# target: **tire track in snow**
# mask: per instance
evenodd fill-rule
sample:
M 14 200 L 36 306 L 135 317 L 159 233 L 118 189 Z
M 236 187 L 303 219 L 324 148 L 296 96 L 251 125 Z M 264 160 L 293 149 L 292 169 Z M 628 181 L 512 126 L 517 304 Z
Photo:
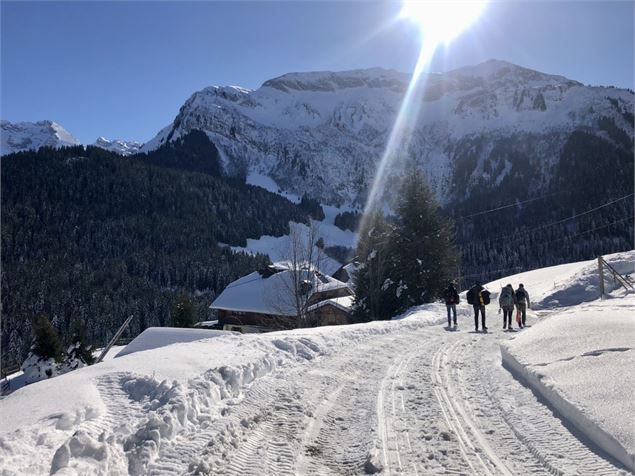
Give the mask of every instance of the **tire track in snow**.
M 434 355 L 432 362 L 433 368 L 433 375 L 434 391 L 446 421 L 449 426 L 457 438 L 461 451 L 463 457 L 471 470 L 472 474 L 480 473 L 479 468 L 486 474 L 493 474 L 490 468 L 480 456 L 477 450 L 472 444 L 462 420 L 456 412 L 444 380 L 442 373 L 442 357 L 445 351 L 445 346 L 441 346 Z
M 436 326 L 372 336 L 340 350 L 299 365 L 275 370 L 244 386 L 241 394 L 223 400 L 209 420 L 182 430 L 171 439 L 164 439 L 156 455 L 148 464 L 145 474 L 183 474 L 187 473 L 241 475 L 317 475 L 360 474 L 377 471 L 387 474 L 618 474 L 620 470 L 585 446 L 525 388 L 500 367 L 497 343 L 508 334 L 475 335 L 462 332 L 448 333 Z M 79 428 L 97 441 L 102 434 L 116 442 L 121 451 L 108 467 L 117 475 L 118 462 L 127 462 L 122 444 L 134 429 L 128 422 L 142 419 L 144 408 L 123 386 L 130 374 L 112 374 L 97 384 L 108 405 L 108 411 L 97 419 L 83 422 Z M 186 392 L 197 391 L 190 382 Z
M 376 435 L 372 429 L 378 429 L 382 423 L 378 417 L 376 404 L 383 379 L 391 366 L 392 356 L 389 348 L 378 349 L 376 340 L 372 339 L 340 355 L 321 370 L 333 375 L 341 387 L 340 393 L 335 403 L 329 405 L 330 409 L 322 408 L 315 413 L 316 420 L 315 425 L 319 427 L 317 435 L 310 444 L 303 449 L 307 472 L 297 474 L 360 474 L 372 471 L 371 458 L 375 451 L 374 442 Z M 386 337 L 389 342 L 399 339 L 394 336 Z
M 400 357 L 398 362 L 390 367 L 385 377 L 382 381 L 377 397 L 376 411 L 377 413 L 377 428 L 378 438 L 381 443 L 383 462 L 383 470 L 387 475 L 391 475 L 391 468 L 395 467 L 401 472 L 402 467 L 399 449 L 399 444 L 392 428 L 392 422 L 395 416 L 394 381 L 400 370 L 404 362 L 404 358 Z M 390 384 L 391 412 L 390 416 L 386 417 L 385 407 L 387 404 L 385 397 L 386 389 Z
M 487 411 L 474 412 L 482 427 L 488 427 L 492 435 L 487 437 L 501 441 L 499 452 L 510 462 L 517 474 L 523 470 L 535 474 L 585 474 L 612 475 L 619 474 L 621 470 L 588 447 L 566 428 L 560 419 L 554 415 L 550 408 L 541 403 L 530 390 L 514 379 L 500 364 L 498 341 L 490 342 L 476 339 L 465 344 L 451 355 L 453 363 L 451 368 L 462 368 L 462 372 L 455 371 L 452 377 L 457 382 L 454 387 L 460 391 L 464 399 Z M 467 360 L 473 355 L 487 356 L 483 358 Z M 508 334 L 503 334 L 504 338 L 508 338 Z

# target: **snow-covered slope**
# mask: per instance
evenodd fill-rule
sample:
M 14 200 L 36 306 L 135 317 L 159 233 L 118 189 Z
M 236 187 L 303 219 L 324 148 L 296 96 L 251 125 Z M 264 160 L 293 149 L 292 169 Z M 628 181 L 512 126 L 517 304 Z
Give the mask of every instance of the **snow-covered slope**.
M 44 146 L 59 147 L 74 145 L 78 145 L 79 141 L 61 126 L 53 121 L 25 122 L 12 123 L 5 120 L 0 121 L 1 135 L 0 155 L 4 155 L 16 152 L 32 149 L 37 149 Z
M 340 72 L 291 73 L 267 81 L 256 91 L 236 87 L 208 87 L 192 95 L 181 108 L 175 120 L 144 145 L 143 150 L 153 149 L 194 129 L 205 130 L 222 153 L 228 172 L 239 174 L 261 174 L 271 177 L 286 191 L 300 195 L 307 193 L 325 203 L 362 205 L 410 79 L 407 74 L 377 68 Z M 436 193 L 444 201 L 463 198 L 478 184 L 496 186 L 508 175 L 520 170 L 527 159 L 539 171 L 535 186 L 546 186 L 563 145 L 574 130 L 583 130 L 607 137 L 599 127 L 600 118 L 606 117 L 633 138 L 628 114 L 632 114 L 634 101 L 632 92 L 613 88 L 589 87 L 563 77 L 541 73 L 502 61 L 492 60 L 481 64 L 444 73 L 428 74 L 423 80 L 422 107 L 407 150 L 400 151 L 401 156 L 413 157 L 417 165 L 425 170 Z M 389 173 L 399 175 L 407 165 L 398 161 Z M 510 153 L 509 140 L 514 144 Z
M 619 474 L 620 466 L 600 455 L 579 439 L 524 386 L 519 384 L 500 364 L 499 344 L 525 336 L 501 331 L 488 306 L 489 334 L 471 333 L 471 308 L 463 303 L 459 310 L 459 331 L 448 332 L 440 323 L 445 321 L 445 306 L 435 302 L 412 310 L 398 320 L 251 335 L 226 334 L 192 342 L 189 330 L 170 336 L 170 346 L 143 350 L 23 388 L 0 400 L 0 474 L 321 474 L 562 474 Z M 516 285 L 521 278 L 536 302 L 558 306 L 549 296 L 555 287 L 564 293 L 568 284 L 581 303 L 578 284 L 590 281 L 586 269 L 592 263 L 584 262 L 565 268 L 539 270 L 505 279 Z M 622 425 L 632 436 L 632 403 L 618 408 L 613 391 L 606 390 L 603 399 L 593 398 L 594 409 L 580 408 L 588 414 L 602 407 L 624 414 Z M 548 332 L 555 316 L 538 325 L 532 311 L 530 332 L 539 331 L 556 353 L 562 336 Z M 571 333 L 581 346 L 625 329 L 607 319 L 603 335 L 584 340 L 585 332 Z M 595 366 L 626 350 L 578 359 Z M 632 314 L 633 301 L 615 299 L 609 308 Z M 633 262 L 634 253 L 608 258 L 611 263 Z M 552 283 L 556 273 L 565 278 L 562 285 Z M 586 390 L 577 385 L 578 397 Z M 558 367 L 561 354 L 553 355 Z M 555 392 L 562 382 L 553 381 Z M 628 385 L 632 378 L 617 383 Z
M 609 294 L 605 300 L 599 300 L 599 281 L 596 259 L 586 262 L 569 264 L 514 276 L 488 285 L 494 289 L 504 282 L 523 283 L 533 292 L 534 308 L 543 309 L 541 322 L 501 345 L 502 361 L 513 373 L 527 382 L 588 438 L 631 470 L 635 471 L 635 430 L 632 417 L 635 413 L 635 403 L 632 396 L 635 362 L 635 320 L 635 294 L 629 294 L 607 274 L 604 290 Z M 635 274 L 635 251 L 606 256 L 607 261 L 622 274 L 629 275 Z
M 93 145 L 125 156 L 131 155 L 139 152 L 142 146 L 142 143 L 134 141 L 115 139 L 110 140 L 103 137 L 99 137 Z

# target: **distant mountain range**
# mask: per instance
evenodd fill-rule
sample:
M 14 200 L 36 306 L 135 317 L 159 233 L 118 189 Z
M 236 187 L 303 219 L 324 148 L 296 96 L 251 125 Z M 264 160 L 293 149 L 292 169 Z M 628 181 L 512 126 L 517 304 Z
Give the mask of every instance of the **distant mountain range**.
M 362 207 L 410 79 L 409 75 L 390 70 L 374 69 L 338 72 L 290 73 L 267 81 L 257 90 L 213 86 L 194 93 L 181 107 L 174 121 L 139 149 L 139 143 L 98 139 L 95 145 L 124 154 L 153 150 L 196 129 L 206 132 L 220 152 L 226 174 L 243 176 L 257 174 L 270 176 L 282 190 L 300 195 L 306 194 L 328 204 Z M 521 173 L 524 178 L 519 197 L 550 189 L 562 150 L 575 131 L 584 131 L 618 147 L 632 149 L 634 96 L 632 91 L 609 87 L 586 86 L 573 80 L 532 70 L 503 61 L 492 60 L 445 73 L 430 73 L 424 79 L 420 114 L 407 143 L 399 151 L 400 159 L 388 172 L 390 184 L 413 165 L 423 169 L 442 203 L 456 203 L 469 199 L 477 189 L 498 189 Z M 45 145 L 64 145 L 77 142 L 59 126 L 50 122 L 48 138 L 42 138 L 41 129 L 3 122 L 3 152 Z M 529 176 L 523 172 L 527 168 L 535 172 Z
M 26 122 L 12 123 L 3 119 L 0 123 L 1 138 L 0 147 L 1 156 L 11 153 L 28 150 L 38 149 L 45 146 L 54 147 L 60 147 L 80 144 L 80 142 L 61 126 L 55 122 L 47 120 L 36 122 Z
M 0 155 L 6 155 L 11 153 L 29 150 L 36 150 L 42 147 L 52 147 L 56 148 L 75 145 L 79 145 L 80 141 L 60 125 L 50 120 L 46 120 L 35 122 L 24 122 L 12 123 L 3 119 L 0 126 L 1 140 Z M 137 153 L 143 144 L 139 142 L 116 139 L 110 140 L 100 136 L 92 145 L 126 156 Z

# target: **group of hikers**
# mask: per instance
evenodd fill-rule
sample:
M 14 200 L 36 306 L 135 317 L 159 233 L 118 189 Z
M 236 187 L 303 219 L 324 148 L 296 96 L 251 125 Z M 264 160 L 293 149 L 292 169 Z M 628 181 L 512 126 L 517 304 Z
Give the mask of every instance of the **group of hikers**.
M 530 305 L 529 295 L 523 284 L 519 284 L 518 288 L 515 291 L 511 284 L 508 284 L 502 288 L 499 297 L 499 313 L 502 309 L 503 315 L 503 329 L 512 330 L 512 317 L 515 308 L 517 312 L 516 321 L 519 329 L 526 327 L 526 312 Z M 478 332 L 479 328 L 479 312 L 481 317 L 481 329 L 487 332 L 485 306 L 490 304 L 490 295 L 492 294 L 477 281 L 468 291 L 466 296 L 468 304 L 472 304 L 474 311 L 475 331 Z M 457 327 L 457 318 L 456 307 L 460 302 L 460 296 L 453 281 L 444 292 L 444 297 L 447 310 L 448 328 Z

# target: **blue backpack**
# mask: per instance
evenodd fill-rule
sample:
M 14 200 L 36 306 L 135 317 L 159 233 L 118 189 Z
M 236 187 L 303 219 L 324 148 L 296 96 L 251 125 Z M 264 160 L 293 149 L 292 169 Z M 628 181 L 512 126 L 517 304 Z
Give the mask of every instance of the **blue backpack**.
M 500 304 L 503 306 L 512 306 L 513 304 L 513 291 L 512 289 L 508 287 L 504 287 L 501 292 L 500 299 Z

